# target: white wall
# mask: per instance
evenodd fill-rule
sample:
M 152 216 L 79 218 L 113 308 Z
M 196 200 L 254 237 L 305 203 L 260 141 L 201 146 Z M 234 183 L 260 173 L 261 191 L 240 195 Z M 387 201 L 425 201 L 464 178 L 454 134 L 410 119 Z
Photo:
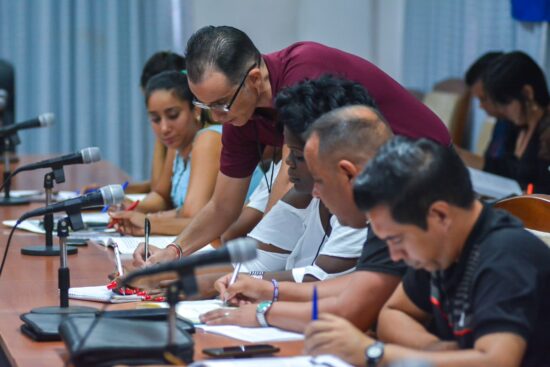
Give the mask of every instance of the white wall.
M 205 25 L 229 25 L 237 27 L 248 34 L 261 52 L 267 53 L 281 49 L 295 42 L 307 40 L 319 42 L 361 56 L 376 64 L 397 80 L 401 81 L 402 39 L 404 20 L 405 0 L 276 0 L 180 0 L 179 7 L 185 35 L 183 42 L 196 30 Z M 175 48 L 183 51 L 185 44 Z

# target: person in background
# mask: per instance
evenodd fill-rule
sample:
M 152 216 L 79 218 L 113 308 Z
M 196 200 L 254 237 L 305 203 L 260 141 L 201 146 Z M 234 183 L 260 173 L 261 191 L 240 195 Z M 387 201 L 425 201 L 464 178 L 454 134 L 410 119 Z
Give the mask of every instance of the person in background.
M 334 354 L 355 365 L 382 366 L 403 359 L 425 360 L 435 366 L 539 367 L 550 366 L 550 313 L 550 250 L 543 242 L 524 229 L 521 222 L 506 212 L 484 205 L 475 198 L 467 169 L 454 151 L 426 139 L 414 141 L 398 136 L 383 146 L 356 181 L 354 187 L 355 202 L 366 214 L 376 235 L 386 242 L 393 261 L 404 260 L 410 268 L 402 282 L 380 312 L 377 325 L 377 335 L 381 341 L 376 341 L 340 317 L 322 313 L 317 321 L 313 321 L 306 329 L 305 353 L 310 354 Z M 366 294 L 357 297 L 370 297 Z
M 264 147 L 268 145 L 282 148 L 284 139 L 281 126 L 277 125 L 273 101 L 278 92 L 307 78 L 315 78 L 328 73 L 357 82 L 367 89 L 374 99 L 395 133 L 413 137 L 430 137 L 446 145 L 450 144 L 449 133 L 439 118 L 400 85 L 370 62 L 354 55 L 313 42 L 300 42 L 274 53 L 262 55 L 246 34 L 238 29 L 227 26 L 207 26 L 197 31 L 188 41 L 186 53 L 190 87 L 196 97 L 195 105 L 212 113 L 212 117 L 224 125 L 222 156 L 216 189 L 210 201 L 175 241 L 185 255 L 192 253 L 221 235 L 238 217 L 242 209 L 250 177 L 261 158 Z M 270 196 L 269 208 L 289 190 L 289 184 L 285 162 L 288 151 L 283 149 L 283 164 L 275 181 Z M 153 251 L 147 261 L 150 264 L 177 259 L 172 251 Z M 138 247 L 137 252 L 143 259 L 143 247 Z
M 181 71 L 168 71 L 156 75 L 148 81 L 145 91 L 145 100 L 152 129 L 160 143 L 177 152 L 171 164 L 172 168 L 168 173 L 165 169 L 155 187 L 133 211 L 122 211 L 109 213 L 118 223 L 114 225 L 121 233 L 133 235 L 143 235 L 144 220 L 147 215 L 151 223 L 151 232 L 157 234 L 177 234 L 188 224 L 191 219 L 209 200 L 214 190 L 221 149 L 221 125 L 209 124 L 201 118 L 201 111 L 192 104 L 193 96 L 188 86 L 186 75 Z
M 549 114 L 550 96 L 543 71 L 528 55 L 522 52 L 511 52 L 496 57 L 487 67 L 482 75 L 483 97 L 485 107 L 495 115 L 512 123 L 515 127 L 492 141 L 486 156 L 482 157 L 458 151 L 467 164 L 475 168 L 481 168 L 485 171 L 516 180 L 524 190 L 531 184 L 533 193 L 550 193 L 550 118 Z
M 484 156 L 488 158 L 496 158 L 509 153 L 514 150 L 517 134 L 519 129 L 510 121 L 504 119 L 499 116 L 496 106 L 489 100 L 486 94 L 482 78 L 484 73 L 494 61 L 504 54 L 503 52 L 488 52 L 475 61 L 466 72 L 465 77 L 465 81 L 469 88 L 473 96 L 479 100 L 480 106 L 488 116 L 497 118 L 492 133 L 491 138 L 485 151 Z

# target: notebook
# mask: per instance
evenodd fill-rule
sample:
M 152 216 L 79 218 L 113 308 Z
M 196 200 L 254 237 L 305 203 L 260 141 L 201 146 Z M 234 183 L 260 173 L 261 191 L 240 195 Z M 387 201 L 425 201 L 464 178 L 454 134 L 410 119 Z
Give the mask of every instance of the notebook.
M 107 288 L 106 284 L 101 286 L 75 287 L 69 288 L 69 298 L 74 299 L 93 301 L 97 302 L 112 303 L 121 303 L 142 301 L 143 297 L 136 295 L 120 295 Z

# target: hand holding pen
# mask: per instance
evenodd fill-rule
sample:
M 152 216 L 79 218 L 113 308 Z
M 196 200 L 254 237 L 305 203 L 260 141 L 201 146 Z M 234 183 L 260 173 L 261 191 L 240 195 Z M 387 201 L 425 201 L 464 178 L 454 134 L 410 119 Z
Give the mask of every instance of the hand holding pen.
M 241 267 L 241 263 L 237 263 L 235 267 L 229 282 L 228 284 L 228 288 L 236 282 L 238 275 L 239 272 Z M 227 299 L 227 292 L 223 292 L 225 293 L 223 295 L 222 294 L 224 306 L 228 304 Z
M 117 219 L 116 214 L 111 213 L 111 221 L 108 223 L 107 228 L 112 228 L 115 224 L 119 224 L 121 219 L 123 220 L 125 218 L 118 218 Z M 134 210 L 139 205 L 140 201 L 138 200 L 134 202 L 128 207 L 123 211 L 127 212 L 130 212 Z

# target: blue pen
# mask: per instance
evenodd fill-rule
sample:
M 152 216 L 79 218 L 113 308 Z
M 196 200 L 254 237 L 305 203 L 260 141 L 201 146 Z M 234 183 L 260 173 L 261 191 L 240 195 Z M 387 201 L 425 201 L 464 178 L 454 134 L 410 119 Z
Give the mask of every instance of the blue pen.
M 318 301 L 317 288 L 315 285 L 313 289 L 312 309 L 312 320 L 318 320 Z
M 121 185 L 123 190 L 124 191 L 125 191 L 129 184 L 129 183 L 130 182 L 126 181 Z M 103 207 L 101 211 L 102 213 L 106 213 L 109 209 L 110 207 L 111 206 L 107 205 Z

